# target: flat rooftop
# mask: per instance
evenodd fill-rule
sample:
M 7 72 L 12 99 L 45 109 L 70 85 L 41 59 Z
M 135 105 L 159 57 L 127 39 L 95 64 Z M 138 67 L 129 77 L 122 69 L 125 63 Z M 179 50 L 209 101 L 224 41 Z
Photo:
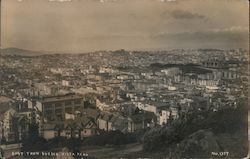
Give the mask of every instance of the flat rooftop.
M 69 100 L 81 99 L 84 98 L 80 96 L 75 94 L 65 94 L 67 95 L 53 96 L 43 97 L 38 100 L 38 101 L 43 103 L 50 102 L 62 101 Z

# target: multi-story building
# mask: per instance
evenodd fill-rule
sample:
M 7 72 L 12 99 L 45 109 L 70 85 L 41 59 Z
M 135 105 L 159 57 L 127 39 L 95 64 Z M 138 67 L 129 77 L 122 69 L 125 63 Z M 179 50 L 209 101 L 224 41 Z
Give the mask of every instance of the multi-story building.
M 172 117 L 172 119 L 174 119 L 178 118 L 178 110 L 176 108 L 170 107 L 171 108 L 161 110 L 158 115 L 159 116 L 158 123 L 158 124 L 162 125 L 167 124 L 169 119 Z
M 207 60 L 202 62 L 202 64 L 204 67 L 215 68 L 221 68 L 225 66 L 224 61 L 217 59 L 209 59 Z
M 37 110 L 41 112 L 43 118 L 49 121 L 58 119 L 60 120 L 64 120 L 65 118 L 65 113 L 72 114 L 73 114 L 77 111 L 78 111 L 82 112 L 84 108 L 84 98 L 80 96 L 73 94 L 66 94 L 68 95 L 54 96 L 48 97 L 44 97 L 40 99 L 39 98 L 36 102 L 35 108 L 36 106 Z M 32 107 L 32 105 L 29 105 L 29 107 Z

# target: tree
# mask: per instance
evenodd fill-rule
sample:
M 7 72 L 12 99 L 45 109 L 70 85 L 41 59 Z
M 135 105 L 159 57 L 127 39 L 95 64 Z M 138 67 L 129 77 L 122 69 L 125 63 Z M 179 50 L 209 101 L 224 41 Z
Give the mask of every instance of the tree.
M 39 135 L 39 127 L 37 123 L 30 123 L 29 126 L 29 137 L 32 138 L 37 138 Z

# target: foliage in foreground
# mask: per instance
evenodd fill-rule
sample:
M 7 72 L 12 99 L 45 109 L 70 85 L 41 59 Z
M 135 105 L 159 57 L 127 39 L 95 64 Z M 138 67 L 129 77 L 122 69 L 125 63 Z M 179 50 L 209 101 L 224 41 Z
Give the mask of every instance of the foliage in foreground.
M 161 128 L 153 129 L 149 131 L 144 135 L 143 142 L 143 148 L 145 152 L 164 151 L 167 153 L 174 151 L 175 154 L 177 148 L 179 153 L 183 151 L 184 155 L 191 154 L 195 154 L 199 151 L 202 152 L 198 149 L 204 149 L 204 152 L 208 152 L 210 151 L 208 147 L 214 147 L 218 146 L 222 152 L 229 149 L 236 152 L 231 152 L 231 155 L 242 153 L 247 152 L 247 143 L 238 144 L 238 142 L 247 141 L 247 102 L 242 100 L 237 108 L 229 108 L 220 110 L 216 112 L 209 111 L 197 112 L 193 112 L 182 116 L 178 119 L 172 122 L 171 125 L 167 125 Z M 228 142 L 234 142 L 235 145 L 240 146 L 236 149 L 232 148 L 234 146 L 229 144 L 224 144 Z M 197 144 L 200 140 L 201 144 Z M 220 143 L 224 143 L 221 147 Z M 223 137 L 227 135 L 227 138 Z M 196 145 L 192 144 L 196 142 Z M 192 146 L 196 148 L 194 150 Z

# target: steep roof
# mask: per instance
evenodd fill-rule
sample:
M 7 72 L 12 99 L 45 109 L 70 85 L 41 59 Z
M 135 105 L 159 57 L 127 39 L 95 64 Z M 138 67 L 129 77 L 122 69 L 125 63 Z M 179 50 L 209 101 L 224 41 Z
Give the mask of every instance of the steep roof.
M 16 114 L 16 110 L 12 108 L 8 109 L 4 114 L 10 116 L 15 116 Z

